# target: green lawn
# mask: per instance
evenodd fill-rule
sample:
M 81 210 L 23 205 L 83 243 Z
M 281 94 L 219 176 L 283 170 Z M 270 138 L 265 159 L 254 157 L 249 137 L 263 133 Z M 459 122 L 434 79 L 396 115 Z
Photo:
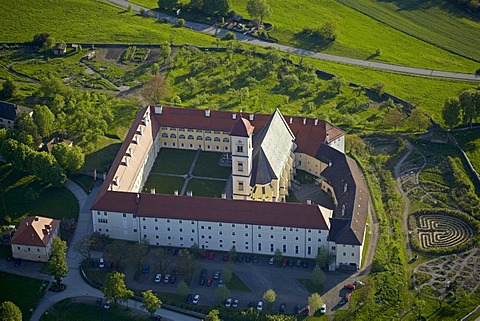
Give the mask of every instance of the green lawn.
M 39 280 L 7 273 L 3 272 L 0 272 L 0 282 L 2 290 L 0 292 L 0 302 L 7 301 L 11 301 L 17 305 L 22 311 L 23 320 L 29 320 L 32 313 L 44 295 L 46 287 L 49 283 L 45 283 L 45 287 L 42 287 L 43 281 Z
M 121 141 L 118 139 L 114 139 L 107 137 L 102 137 L 99 142 L 99 146 L 97 146 L 97 150 L 85 156 L 85 164 L 81 169 L 91 171 L 96 170 L 99 175 L 102 172 L 107 172 L 111 165 L 121 145 Z
M 80 174 L 76 174 L 69 177 L 69 178 L 79 185 L 86 193 L 89 193 L 95 181 L 94 180 L 92 176 L 89 176 Z
M 227 179 L 231 172 L 231 167 L 223 167 L 218 165 L 218 161 L 220 160 L 222 153 L 214 152 L 208 152 L 202 151 L 199 155 L 193 171 L 193 175 L 198 176 L 206 177 Z
M 0 218 L 5 219 L 5 212 L 11 219 L 13 223 L 19 223 L 22 218 L 29 215 L 40 215 L 58 219 L 67 218 L 77 218 L 79 212 L 77 200 L 73 194 L 67 189 L 63 187 L 53 187 L 44 183 L 32 176 L 12 169 L 11 165 L 5 164 L 0 166 L 0 181 L 5 203 L 5 207 L 1 203 Z
M 198 179 L 193 179 L 189 181 L 187 186 L 187 190 L 192 190 L 194 196 L 207 197 L 211 197 L 220 198 L 225 189 L 226 181 L 218 181 Z
M 251 289 L 239 278 L 237 274 L 233 273 L 232 272 L 232 277 L 230 281 L 226 284 L 229 290 L 240 291 L 246 291 L 251 292 Z
M 144 321 L 151 320 L 146 313 L 141 313 L 136 310 L 129 310 L 122 306 L 112 306 L 108 311 L 102 307 L 95 306 L 94 303 L 85 303 L 77 302 L 71 299 L 67 299 L 55 305 L 45 314 L 41 317 L 40 321 L 62 321 L 67 320 L 78 321 L 82 320 L 97 321 Z
M 165 148 L 161 148 L 156 160 L 152 168 L 151 173 L 157 173 L 176 174 L 183 175 L 188 173 L 192 163 L 196 154 L 196 151 L 190 150 L 171 149 Z
M 440 0 L 430 0 L 426 1 L 412 0 L 403 0 L 392 2 L 369 0 L 340 0 L 340 2 L 395 29 L 396 29 L 439 47 L 480 62 L 480 24 L 471 20 L 466 14 L 448 2 Z
M 150 174 L 144 186 L 144 191 L 149 193 L 152 188 L 155 188 L 155 194 L 168 194 L 172 195 L 176 189 L 180 192 L 182 188 L 184 182 L 184 178 L 176 177 L 154 174 L 150 173 Z
M 272 11 L 272 16 L 267 21 L 273 23 L 275 28 L 270 34 L 282 43 L 291 45 L 359 59 L 367 59 L 373 55 L 378 47 L 382 50 L 382 54 L 372 60 L 412 66 L 468 72 L 472 73 L 479 67 L 477 63 L 448 52 L 395 29 L 381 22 L 375 20 L 335 0 L 298 0 L 294 1 L 286 0 L 269 1 Z M 335 42 L 329 46 L 322 46 L 309 37 L 305 37 L 301 33 L 304 28 L 317 28 L 326 20 L 335 20 L 340 29 L 340 33 Z M 247 17 L 246 6 L 247 0 L 232 0 L 231 3 L 234 10 Z M 457 32 L 461 33 L 467 30 L 471 33 L 478 31 L 479 25 L 472 23 L 469 29 L 467 25 Z M 479 39 L 472 35 L 470 51 L 477 51 Z M 441 23 L 442 28 L 449 26 L 449 22 Z M 452 29 L 457 31 L 457 25 L 452 25 Z M 456 40 L 452 31 L 451 38 Z
M 310 279 L 298 279 L 299 282 L 304 286 L 305 286 L 310 293 L 321 293 L 323 286 L 319 287 L 315 286 Z
M 103 0 L 26 0 L 22 1 L 10 0 L 0 1 L 0 11 L 2 15 L 0 22 L 0 41 L 30 41 L 36 33 L 46 32 L 52 34 L 57 41 L 103 43 L 101 42 L 146 43 L 159 43 L 172 40 L 176 43 L 204 44 L 212 42 L 213 38 L 207 35 L 193 32 L 185 28 L 177 28 L 168 24 L 160 23 L 153 19 L 143 17 L 115 6 Z
M 472 129 L 457 131 L 452 132 L 455 138 L 467 155 L 470 161 L 477 172 L 480 173 L 480 128 L 475 128 L 477 129 Z

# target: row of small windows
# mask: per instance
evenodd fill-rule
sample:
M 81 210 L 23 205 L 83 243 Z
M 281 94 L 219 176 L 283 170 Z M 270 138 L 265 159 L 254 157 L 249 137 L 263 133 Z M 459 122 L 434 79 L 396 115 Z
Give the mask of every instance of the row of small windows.
M 178 131 L 186 132 L 185 131 L 191 132 L 195 132 L 202 133 L 200 132 L 208 133 L 212 133 L 212 131 L 210 130 L 205 130 L 195 129 L 197 130 L 192 129 L 178 128 Z M 177 128 L 169 127 L 171 128 L 165 127 L 161 127 L 162 130 L 166 130 L 175 131 L 177 130 Z M 214 134 L 219 134 L 223 133 L 224 134 L 229 135 L 229 132 L 213 131 Z
M 176 134 L 172 134 L 168 135 L 167 133 L 162 133 L 162 137 L 164 138 L 168 138 L 175 139 L 177 138 Z M 193 140 L 195 139 L 193 135 L 188 135 L 187 138 L 189 140 Z M 205 141 L 212 141 L 212 138 L 210 136 L 206 136 L 205 139 Z M 221 141 L 219 137 L 214 137 L 214 139 L 213 140 L 216 142 L 220 142 Z M 181 139 L 185 139 L 186 137 L 185 135 L 181 134 L 180 134 L 178 138 Z M 229 138 L 223 138 L 222 142 L 223 141 L 225 143 L 229 143 Z M 196 140 L 203 140 L 203 138 L 202 136 L 198 136 L 197 135 Z

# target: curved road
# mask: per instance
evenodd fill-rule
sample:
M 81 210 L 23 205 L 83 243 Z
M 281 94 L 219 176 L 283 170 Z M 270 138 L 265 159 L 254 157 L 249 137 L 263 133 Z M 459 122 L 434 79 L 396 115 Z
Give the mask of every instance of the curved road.
M 274 43 L 263 41 L 257 38 L 237 32 L 235 32 L 238 41 L 247 43 L 263 47 L 272 47 L 284 52 L 328 61 L 384 70 L 407 74 L 431 77 L 444 78 L 475 82 L 480 82 L 480 75 L 436 70 L 419 68 L 389 64 L 385 63 L 369 61 L 321 53 Z M 142 8 L 147 15 L 157 19 L 163 19 L 169 23 L 176 24 L 178 19 L 173 17 L 130 2 L 126 0 L 108 0 L 112 3 L 125 8 L 131 7 L 134 12 L 140 12 Z M 212 35 L 218 35 L 223 36 L 228 30 L 222 29 L 218 29 L 210 25 L 199 23 L 186 21 L 186 27 L 191 29 Z

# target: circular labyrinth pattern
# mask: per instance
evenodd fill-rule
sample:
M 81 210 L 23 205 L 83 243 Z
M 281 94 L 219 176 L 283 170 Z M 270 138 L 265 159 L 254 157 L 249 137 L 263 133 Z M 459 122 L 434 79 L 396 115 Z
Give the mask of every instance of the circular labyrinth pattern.
M 417 217 L 417 226 L 418 234 L 421 246 L 426 249 L 454 247 L 463 243 L 473 236 L 473 230 L 466 222 L 458 218 L 452 216 L 435 214 L 424 214 Z

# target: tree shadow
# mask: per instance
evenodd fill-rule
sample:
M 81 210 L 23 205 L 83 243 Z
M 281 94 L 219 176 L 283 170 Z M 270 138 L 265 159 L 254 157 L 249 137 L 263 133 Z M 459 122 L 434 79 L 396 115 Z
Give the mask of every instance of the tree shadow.
M 328 48 L 332 45 L 334 41 L 330 40 L 324 40 L 320 39 L 317 37 L 310 34 L 307 31 L 303 30 L 302 31 L 295 34 L 294 35 L 293 39 L 300 47 L 308 50 L 317 51 L 322 51 Z

